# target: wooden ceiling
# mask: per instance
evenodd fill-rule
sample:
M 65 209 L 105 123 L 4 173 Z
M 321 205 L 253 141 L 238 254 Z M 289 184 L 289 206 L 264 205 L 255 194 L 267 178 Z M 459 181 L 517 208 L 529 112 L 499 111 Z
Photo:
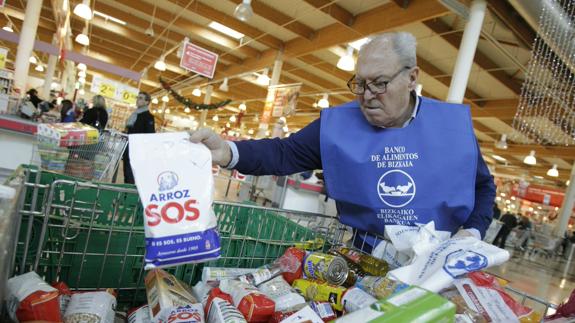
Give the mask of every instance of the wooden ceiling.
M 336 64 L 349 42 L 380 32 L 401 30 L 413 33 L 418 41 L 418 64 L 422 72 L 420 78 L 424 95 L 441 99 L 446 98 L 465 24 L 463 19 L 435 0 L 252 0 L 254 16 L 245 23 L 233 17 L 233 11 L 240 0 L 163 1 L 143 0 L 90 0 L 93 9 L 125 21 L 124 26 L 97 16 L 89 22 L 90 44 L 87 55 L 137 72 L 147 71 L 139 84 L 101 71 L 88 69 L 88 84 L 94 73 L 132 85 L 159 97 L 164 94 L 157 79 L 161 76 L 183 95 L 201 102 L 204 98 L 191 96 L 193 88 L 213 85 L 212 101 L 231 99 L 233 108 L 245 101 L 247 105 L 246 128 L 257 128 L 255 117 L 261 114 L 267 90 L 253 82 L 253 73 L 272 68 L 277 57 L 284 61 L 279 83 L 303 83 L 297 113 L 287 119 L 290 131 L 299 129 L 319 116 L 320 109 L 313 105 L 324 93 L 328 93 L 330 104 L 334 106 L 355 99 L 347 90 L 346 82 L 353 74 L 336 68 Z M 534 138 L 517 136 L 516 142 L 510 141 L 508 150 L 495 149 L 494 144 L 502 134 L 516 134 L 511 125 L 514 118 L 535 33 L 506 1 L 488 0 L 488 9 L 464 100 L 471 105 L 476 134 L 486 160 L 495 166 L 495 172 L 523 176 L 530 180 L 537 175 L 561 187 L 567 180 L 575 158 L 575 147 L 536 146 Z M 186 36 L 195 44 L 220 55 L 214 79 L 209 80 L 179 68 L 177 48 Z M 58 25 L 54 8 L 61 8 L 63 0 L 44 0 L 36 39 L 50 43 Z M 24 15 L 26 0 L 9 0 L 0 17 L 1 25 L 11 21 L 19 33 Z M 241 41 L 212 29 L 207 25 L 213 20 L 246 35 Z M 208 125 L 213 126 L 212 116 L 218 114 L 220 126 L 227 122 L 234 109 L 221 109 L 209 112 Z M 81 31 L 85 24 L 82 18 L 70 15 L 71 40 Z M 154 62 L 166 52 L 167 71 L 159 72 L 153 68 Z M 539 163 L 532 167 L 523 164 L 522 159 L 534 149 Z M 554 164 L 559 164 L 559 178 L 548 177 L 545 173 Z M 0 45 L 10 49 L 9 60 L 14 60 L 17 45 L 4 42 Z M 172 99 L 168 104 L 171 110 L 185 115 L 182 106 Z M 217 89 L 225 77 L 229 77 L 229 92 L 222 92 Z M 153 38 L 144 33 L 151 24 L 154 31 Z M 503 163 L 492 158 L 496 154 L 508 160 Z M 83 47 L 75 42 L 73 50 L 80 52 Z M 47 54 L 35 53 L 46 63 Z M 70 0 L 70 8 L 74 7 L 80 0 Z M 39 74 L 31 68 L 30 75 Z

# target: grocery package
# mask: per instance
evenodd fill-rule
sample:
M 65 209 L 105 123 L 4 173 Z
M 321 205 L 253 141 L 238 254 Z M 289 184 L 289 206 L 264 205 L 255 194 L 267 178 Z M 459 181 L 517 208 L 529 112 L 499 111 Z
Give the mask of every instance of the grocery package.
M 152 319 L 156 320 L 161 315 L 165 316 L 165 313 L 168 313 L 175 308 L 198 303 L 191 293 L 191 288 L 186 284 L 178 280 L 172 275 L 161 269 L 153 269 L 148 272 L 145 278 L 145 284 L 148 303 Z
M 222 292 L 219 288 L 213 288 L 210 292 L 205 305 L 205 312 L 208 323 L 245 323 L 247 322 L 242 314 L 232 305 L 233 301 L 230 295 Z
M 322 321 L 327 322 L 331 321 L 337 318 L 337 316 L 329 302 L 312 301 L 311 303 L 310 301 L 310 306 L 315 313 L 320 317 Z
M 58 290 L 59 294 L 58 300 L 59 302 L 61 315 L 63 317 L 70 301 L 72 294 L 72 293 L 68 286 L 63 282 L 56 282 L 51 285 Z
M 284 280 L 282 276 L 278 276 L 258 286 L 259 290 L 275 302 L 275 311 L 280 311 L 288 309 L 293 307 L 299 304 L 305 303 L 305 299 L 300 295 L 292 289 L 291 285 L 290 285 Z
M 67 308 L 63 319 L 64 323 L 75 323 L 79 322 L 84 323 L 113 323 L 115 314 L 116 300 L 113 290 L 78 293 L 73 294 Z
M 456 322 L 460 322 L 464 323 L 468 322 L 479 323 L 486 323 L 488 322 L 485 317 L 478 312 L 468 306 L 465 300 L 456 287 L 451 287 L 453 288 L 446 289 L 441 292 L 440 295 L 456 305 L 456 312 L 455 316 Z
M 366 276 L 358 281 L 356 285 L 358 287 L 372 296 L 378 299 L 386 298 L 410 286 L 397 280 L 394 280 L 388 277 L 370 276 Z
M 211 172 L 211 153 L 204 145 L 189 143 L 189 133 L 134 134 L 129 136 L 129 151 L 136 184 L 144 209 L 145 217 L 144 224 L 146 240 L 145 269 L 170 266 L 193 262 L 202 262 L 218 258 L 220 254 L 220 241 L 217 229 L 217 221 L 212 209 L 212 199 L 214 184 Z
M 204 312 L 202 304 L 199 303 L 195 304 L 189 304 L 182 306 L 174 307 L 160 312 L 157 317 L 154 318 L 154 322 L 163 323 L 203 323 L 207 321 L 205 321 Z
M 143 306 L 133 309 L 128 312 L 128 318 L 127 322 L 130 323 L 147 323 L 151 322 L 150 312 L 149 307 L 148 305 L 143 305 Z
M 347 290 L 344 294 L 342 301 L 344 308 L 347 313 L 353 312 L 377 302 L 377 299 L 372 296 L 361 289 L 357 287 L 352 287 Z
M 306 254 L 305 250 L 294 247 L 290 247 L 285 251 L 284 255 L 290 254 L 298 259 L 296 271 L 292 272 L 288 271 L 282 273 L 283 278 L 291 285 L 295 279 L 302 278 L 303 273 L 303 269 L 302 265 Z
M 415 258 L 414 262 L 409 265 L 390 271 L 390 275 L 396 279 L 411 285 L 416 285 L 434 292 L 438 292 L 443 289 L 450 287 L 455 279 L 469 273 L 474 272 L 489 267 L 501 264 L 509 259 L 509 252 L 487 243 L 479 240 L 473 237 L 461 237 L 448 239 L 432 249 L 428 249 L 428 251 L 419 255 Z
M 295 255 L 290 252 L 285 253 L 270 264 L 265 265 L 257 269 L 256 271 L 239 276 L 238 279 L 244 282 L 257 286 L 267 281 L 280 275 L 285 272 L 295 273 L 301 266 L 301 260 Z
M 98 142 L 99 132 L 97 128 L 78 122 L 72 122 L 70 123 L 42 123 L 38 124 L 36 136 L 41 143 L 57 147 L 64 147 L 84 145 L 93 144 Z
M 62 320 L 58 298 L 59 294 L 58 290 L 54 288 L 42 280 L 38 274 L 34 272 L 28 272 L 28 273 L 10 278 L 6 283 L 7 291 L 7 295 L 6 300 L 8 313 L 12 320 L 19 322 L 41 320 L 59 322 Z
M 252 285 L 241 281 L 231 280 L 224 280 L 220 282 L 220 288 L 223 292 L 231 295 L 232 297 L 234 306 L 239 310 L 248 322 L 267 322 L 274 313 L 275 303 Z
M 235 268 L 213 267 L 206 267 L 208 266 L 202 268 L 202 282 L 219 281 L 229 279 L 235 279 L 239 276 L 255 272 L 258 268 Z
M 468 275 L 468 277 L 456 280 L 455 285 L 457 289 L 465 301 L 468 307 L 484 316 L 487 321 L 492 322 L 523 322 L 521 323 L 539 322 L 541 318 L 540 314 L 518 302 L 505 292 L 498 279 L 491 275 L 484 272 L 475 272 Z
M 308 300 L 319 301 L 326 301 L 332 304 L 332 306 L 335 310 L 342 311 L 343 307 L 342 299 L 343 295 L 347 289 L 345 287 L 332 285 L 325 283 L 317 281 L 313 281 L 302 279 L 298 279 L 293 282 L 292 287 L 302 295 Z
M 573 290 L 570 295 L 569 299 L 564 303 L 560 304 L 557 308 L 555 314 L 545 317 L 545 321 L 558 321 L 562 320 L 566 321 L 569 319 L 575 318 L 575 290 Z
M 318 252 L 307 252 L 303 263 L 304 269 L 303 268 L 304 273 L 307 278 L 320 280 L 335 285 L 342 285 L 347 279 L 349 269 L 346 260 L 340 257 Z
M 335 321 L 341 323 L 372 322 L 376 323 L 383 322 L 453 322 L 455 314 L 455 305 L 444 298 L 436 294 L 415 286 L 412 286 L 392 296 L 377 302 L 369 306 L 349 314 L 343 316 Z
M 281 320 L 281 323 L 297 323 L 304 322 L 309 323 L 307 322 L 316 323 L 322 323 L 324 322 L 310 306 L 306 306 L 289 316 L 288 317 Z

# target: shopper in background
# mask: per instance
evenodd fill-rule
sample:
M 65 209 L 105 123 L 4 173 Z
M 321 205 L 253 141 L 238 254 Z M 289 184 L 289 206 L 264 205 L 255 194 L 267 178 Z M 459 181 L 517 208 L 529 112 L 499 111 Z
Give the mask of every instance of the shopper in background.
M 60 112 L 58 110 L 56 105 L 52 103 L 48 102 L 44 102 L 47 103 L 48 109 L 48 111 L 41 114 L 41 122 L 46 123 L 56 123 L 60 122 L 61 116 Z
M 288 138 L 239 141 L 234 143 L 224 141 L 211 130 L 202 129 L 191 134 L 190 141 L 203 143 L 211 150 L 214 163 L 251 175 L 286 175 L 314 169 L 322 169 L 329 196 L 337 201 L 340 222 L 356 229 L 354 246 L 368 252 L 381 241 L 386 225 L 414 226 L 434 221 L 436 229 L 450 234 L 467 235 L 481 238 L 491 222 L 495 192 L 493 180 L 480 153 L 473 129 L 468 107 L 437 101 L 417 95 L 415 91 L 419 73 L 416 61 L 416 41 L 413 35 L 404 32 L 379 34 L 360 49 L 356 69 L 356 74 L 348 83 L 349 90 L 356 95 L 357 100 L 332 109 L 323 109 L 320 118 Z
M 90 125 L 98 129 L 100 132 L 105 129 L 108 121 L 108 113 L 106 107 L 106 102 L 104 97 L 100 95 L 95 95 L 92 99 L 93 105 L 91 109 L 87 109 L 84 113 L 82 119 L 79 121 L 85 124 Z
M 65 99 L 67 100 L 62 100 L 61 105 L 61 109 L 60 113 L 61 117 L 61 122 L 65 123 L 68 122 L 75 122 L 76 120 L 76 113 L 74 107 L 73 101 Z
M 499 219 L 501 215 L 501 211 L 498 206 L 496 202 L 494 202 L 493 211 L 493 219 L 497 220 Z
M 532 226 L 531 222 L 528 217 L 520 215 L 520 219 L 521 219 L 518 225 L 517 240 L 515 244 L 515 248 L 522 250 L 522 251 L 525 250 L 529 241 L 530 235 L 531 237 Z
M 155 133 L 155 123 L 153 115 L 149 111 L 148 107 L 151 101 L 151 96 L 146 92 L 140 92 L 137 97 L 136 104 L 137 109 L 130 115 L 126 123 L 126 130 L 127 134 L 148 133 Z M 135 182 L 129 159 L 129 145 L 125 150 L 123 158 L 124 183 L 134 184 Z
M 504 249 L 506 241 L 513 228 L 517 226 L 518 222 L 516 216 L 509 212 L 506 212 L 500 219 L 502 225 L 500 229 L 492 243 L 492 244 Z
M 27 93 L 28 96 L 30 101 L 34 106 L 36 108 L 38 108 L 39 103 L 43 101 L 43 100 L 39 98 L 38 93 L 36 89 L 30 89 Z

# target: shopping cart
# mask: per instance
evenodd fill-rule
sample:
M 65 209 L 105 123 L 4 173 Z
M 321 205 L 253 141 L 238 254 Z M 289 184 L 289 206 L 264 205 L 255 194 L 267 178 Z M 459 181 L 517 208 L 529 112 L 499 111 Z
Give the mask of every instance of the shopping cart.
M 556 250 L 562 239 L 557 238 L 557 237 L 539 232 L 532 232 L 531 237 L 532 237 L 532 241 L 529 247 L 528 255 L 532 258 L 539 254 L 543 255 L 547 259 L 551 257 L 555 256 Z
M 35 149 L 33 156 L 32 164 L 39 166 L 43 169 L 88 180 L 111 182 L 113 176 L 116 171 L 120 161 L 128 143 L 128 138 L 125 134 L 112 130 L 103 130 L 98 137 L 93 140 L 80 139 L 68 140 L 65 147 L 55 142 L 51 139 L 37 134 Z
M 92 290 L 102 288 L 115 288 L 118 292 L 118 310 L 124 310 L 147 302 L 143 280 L 145 273 L 143 269 L 144 237 L 142 210 L 135 187 L 131 185 L 83 182 L 71 177 L 41 170 L 35 167 L 23 167 L 13 176 L 12 181 L 21 178 L 24 187 L 18 208 L 18 226 L 14 229 L 17 234 L 16 247 L 9 260 L 12 276 L 34 270 L 47 281 L 64 281 L 74 290 Z M 252 205 L 216 202 L 213 207 L 218 220 L 222 254 L 220 259 L 201 264 L 188 264 L 166 269 L 179 279 L 193 285 L 200 280 L 203 266 L 234 267 L 257 267 L 271 262 L 284 253 L 287 247 L 300 244 L 325 252 L 332 247 L 340 245 L 350 238 L 345 228 L 338 223 L 337 219 L 326 215 L 268 208 Z M 519 292 L 520 296 L 537 303 L 545 313 L 552 305 Z M 0 289 L 4 288 L 5 281 L 0 280 Z

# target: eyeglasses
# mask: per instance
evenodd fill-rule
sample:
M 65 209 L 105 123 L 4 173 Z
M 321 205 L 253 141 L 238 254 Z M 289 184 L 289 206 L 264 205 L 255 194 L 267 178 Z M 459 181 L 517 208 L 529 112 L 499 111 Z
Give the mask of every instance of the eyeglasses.
M 380 81 L 381 76 L 372 81 L 367 83 L 363 80 L 358 81 L 355 74 L 347 83 L 347 85 L 351 92 L 357 95 L 361 95 L 365 93 L 367 88 L 372 94 L 384 94 L 387 90 L 388 84 L 392 82 L 396 77 L 400 75 L 404 71 L 412 68 L 409 66 L 405 66 L 401 69 L 388 80 L 386 81 Z

